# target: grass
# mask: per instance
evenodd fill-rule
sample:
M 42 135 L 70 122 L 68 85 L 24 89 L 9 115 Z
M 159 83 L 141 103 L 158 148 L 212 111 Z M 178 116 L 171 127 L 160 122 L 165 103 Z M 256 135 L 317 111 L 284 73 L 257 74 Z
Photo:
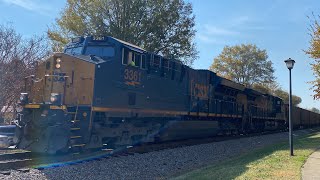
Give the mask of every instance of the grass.
M 311 153 L 320 146 L 320 133 L 299 137 L 295 137 L 294 142 L 294 156 L 290 158 L 289 154 L 288 143 L 284 142 L 251 152 L 222 163 L 193 171 L 175 178 L 174 179 L 237 179 L 241 180 L 246 179 L 301 179 L 301 168 Z

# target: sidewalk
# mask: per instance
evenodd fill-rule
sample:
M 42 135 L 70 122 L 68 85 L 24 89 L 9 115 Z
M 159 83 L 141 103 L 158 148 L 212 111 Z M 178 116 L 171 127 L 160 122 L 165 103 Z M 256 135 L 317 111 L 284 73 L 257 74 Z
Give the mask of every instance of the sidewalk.
M 303 166 L 302 171 L 302 180 L 320 180 L 320 148 L 315 151 L 315 152 L 310 155 L 306 162 Z

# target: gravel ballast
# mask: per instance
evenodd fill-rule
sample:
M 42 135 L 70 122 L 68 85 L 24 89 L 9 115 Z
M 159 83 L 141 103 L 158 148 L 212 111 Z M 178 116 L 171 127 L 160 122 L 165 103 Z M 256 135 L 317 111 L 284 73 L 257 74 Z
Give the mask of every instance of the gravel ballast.
M 211 143 L 157 151 L 141 154 L 137 154 L 126 156 L 112 157 L 80 164 L 41 170 L 31 169 L 30 172 L 23 173 L 18 171 L 12 170 L 10 175 L 0 175 L 0 179 L 83 179 L 166 179 L 189 171 L 195 169 L 221 162 L 244 153 L 288 139 L 288 133 L 278 133 L 266 135 L 251 137 Z M 313 130 L 300 130 L 294 132 L 294 136 L 304 135 L 315 131 Z

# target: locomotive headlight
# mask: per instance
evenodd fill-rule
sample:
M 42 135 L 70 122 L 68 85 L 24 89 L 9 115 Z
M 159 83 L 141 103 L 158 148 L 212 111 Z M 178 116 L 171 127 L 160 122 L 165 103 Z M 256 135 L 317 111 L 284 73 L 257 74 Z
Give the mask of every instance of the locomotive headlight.
M 57 99 L 57 97 L 55 96 L 51 96 L 50 99 L 50 100 L 53 104 Z
M 61 63 L 60 65 L 61 61 L 61 58 L 56 58 L 55 61 L 55 68 L 58 69 L 61 67 Z
M 20 96 L 19 100 L 20 98 L 20 103 L 18 104 L 23 104 L 21 105 L 29 103 L 28 102 L 28 93 L 22 93 L 21 92 Z
M 61 65 L 57 63 L 55 66 L 58 70 L 61 66 Z
M 61 95 L 57 93 L 51 93 L 50 100 L 52 104 L 61 104 Z
M 51 93 L 50 101 L 53 103 L 57 101 L 58 100 L 58 96 L 57 98 L 58 94 L 56 93 Z

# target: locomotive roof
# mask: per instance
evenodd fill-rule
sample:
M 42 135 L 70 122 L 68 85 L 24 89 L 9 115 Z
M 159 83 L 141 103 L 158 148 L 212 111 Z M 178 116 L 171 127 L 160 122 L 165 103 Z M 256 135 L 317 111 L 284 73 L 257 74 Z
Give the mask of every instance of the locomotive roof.
M 84 47 L 87 43 L 94 43 L 101 44 L 106 43 L 111 41 L 115 41 L 131 49 L 135 50 L 139 52 L 147 52 L 146 50 L 138 46 L 122 40 L 118 39 L 114 37 L 108 36 L 89 36 L 83 37 L 85 36 L 82 36 L 78 37 L 72 38 L 71 42 L 68 43 L 65 48 L 69 48 L 75 46 L 81 45 L 81 43 Z
M 241 90 L 239 91 L 243 91 L 245 90 L 245 86 L 239 83 L 237 83 L 228 79 L 221 77 L 220 76 L 221 80 L 221 84 L 225 86 L 230 87 L 234 89 Z
M 110 38 L 111 38 L 125 45 L 126 46 L 128 46 L 132 48 L 136 48 L 134 49 L 137 50 L 144 52 L 148 52 L 146 50 L 138 46 L 122 40 L 109 36 L 107 37 Z
M 221 80 L 220 84 L 228 87 L 242 91 L 243 91 L 247 94 L 253 95 L 256 96 L 270 96 L 281 99 L 282 100 L 284 100 L 277 96 L 275 96 L 273 95 L 268 93 L 264 93 L 254 89 L 245 87 L 243 84 L 237 83 L 233 81 L 219 76 L 221 79 Z
M 91 55 L 83 55 L 73 54 L 63 53 L 63 54 L 77 58 L 85 61 L 88 62 L 95 64 L 100 64 L 106 62 L 106 60 L 104 60 L 101 58 L 97 56 Z
M 133 44 L 116 38 L 111 36 L 89 36 L 83 37 L 85 36 L 80 36 L 78 37 L 72 38 L 71 42 L 70 42 L 66 45 L 65 49 L 79 46 L 80 45 L 85 46 L 88 42 L 91 43 L 97 43 L 103 45 L 103 44 L 111 41 L 116 42 L 134 51 L 141 53 L 149 53 L 154 54 L 153 52 L 149 52 L 141 47 Z M 156 55 L 161 56 L 172 61 L 174 61 L 178 63 L 182 63 L 182 62 L 178 60 L 165 57 L 161 55 L 155 54 Z
M 254 89 L 251 88 L 247 88 L 246 87 L 245 92 L 249 94 L 258 96 L 265 95 L 265 93 L 263 93 Z

